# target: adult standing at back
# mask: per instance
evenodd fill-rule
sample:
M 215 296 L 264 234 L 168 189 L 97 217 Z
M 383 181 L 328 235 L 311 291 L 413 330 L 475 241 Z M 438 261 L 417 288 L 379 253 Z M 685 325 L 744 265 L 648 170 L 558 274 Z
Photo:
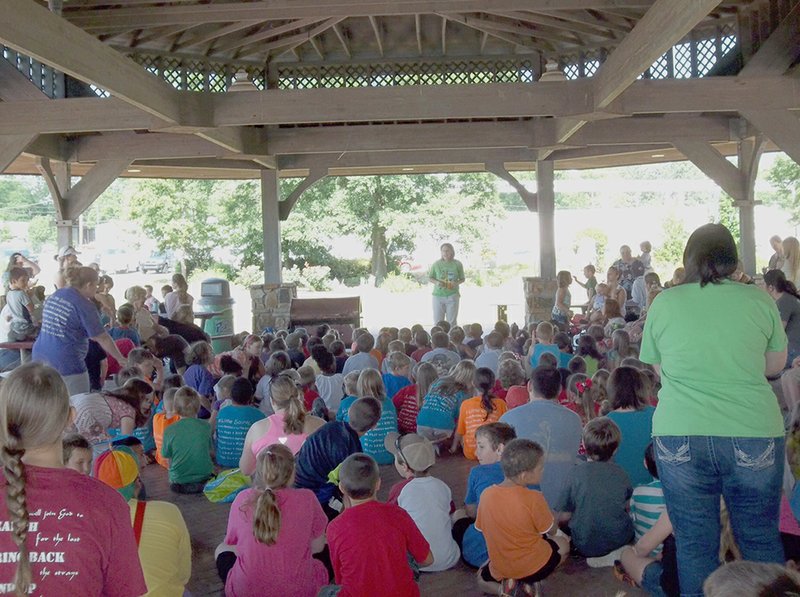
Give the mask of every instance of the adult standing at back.
M 576 413 L 559 404 L 557 399 L 561 389 L 561 375 L 557 369 L 544 366 L 534 368 L 528 387 L 530 394 L 530 402 L 512 409 L 500 416 L 500 422 L 509 424 L 515 429 L 516 437 L 532 440 L 541 445 L 545 452 L 544 469 L 540 486 L 548 504 L 556 504 L 571 478 L 577 459 L 582 433 L 582 426 L 580 418 Z
M 767 267 L 763 269 L 762 273 L 766 273 L 768 271 L 782 268 L 784 261 L 784 254 L 782 240 L 779 235 L 775 235 L 770 238 L 770 244 L 774 252 L 770 258 Z
M 634 280 L 645 273 L 645 268 L 642 262 L 638 259 L 633 257 L 631 249 L 627 244 L 620 247 L 620 259 L 613 263 L 612 267 L 616 268 L 619 274 L 619 283 L 625 290 L 627 294 L 627 298 L 631 298 L 632 292 L 632 288 Z
M 792 361 L 800 355 L 800 294 L 794 284 L 787 280 L 784 273 L 780 270 L 768 270 L 764 276 L 764 284 L 769 295 L 775 300 L 788 340 L 788 348 L 787 367 L 791 365 Z
M 730 231 L 720 224 L 707 224 L 695 230 L 688 240 L 683 257 L 686 277 L 682 284 L 661 294 L 650 306 L 642 340 L 640 359 L 655 366 L 662 380 L 658 406 L 653 418 L 653 434 L 658 470 L 676 540 L 681 593 L 685 595 L 701 595 L 703 581 L 719 566 L 718 551 L 720 540 L 720 497 L 724 497 L 737 543 L 745 560 L 784 563 L 784 557 L 778 526 L 784 459 L 784 426 L 779 405 L 765 376 L 779 373 L 786 363 L 786 337 L 775 301 L 754 286 L 738 284 L 726 278 L 737 268 L 737 249 Z
M 449 243 L 445 243 L 440 246 L 441 259 L 434 262 L 429 271 L 429 281 L 434 284 L 433 297 L 433 319 L 434 325 L 440 321 L 445 320 L 452 326 L 456 325 L 460 298 L 459 285 L 465 281 L 463 266 L 460 261 L 455 260 L 455 252 L 453 246 Z
M 85 361 L 91 339 L 98 343 L 106 352 L 120 363 L 126 362 L 115 343 L 104 329 L 97 309 L 90 299 L 96 294 L 98 280 L 97 271 L 87 267 L 73 267 L 66 270 L 67 286 L 54 292 L 44 304 L 41 330 L 33 346 L 32 360 L 45 363 L 57 370 L 63 377 L 70 395 L 89 392 L 90 388 L 89 374 Z
M 787 280 L 793 283 L 796 287 L 800 286 L 800 241 L 795 237 L 785 237 L 782 244 L 784 260 L 780 269 L 785 275 Z
M 170 319 L 174 317 L 176 310 L 182 305 L 193 306 L 193 298 L 188 292 L 188 284 L 185 278 L 182 274 L 177 273 L 172 275 L 172 285 L 174 290 L 165 295 L 164 299 L 164 303 L 166 311 L 166 317 Z

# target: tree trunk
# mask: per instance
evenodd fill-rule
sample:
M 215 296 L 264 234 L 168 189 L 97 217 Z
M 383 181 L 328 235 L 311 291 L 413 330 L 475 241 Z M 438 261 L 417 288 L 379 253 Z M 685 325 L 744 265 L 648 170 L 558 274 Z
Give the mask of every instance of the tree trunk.
M 375 280 L 375 286 L 380 287 L 385 279 L 387 274 L 386 240 L 385 235 L 386 229 L 378 225 L 374 225 L 372 230 L 371 239 L 372 256 L 371 257 L 371 270 Z

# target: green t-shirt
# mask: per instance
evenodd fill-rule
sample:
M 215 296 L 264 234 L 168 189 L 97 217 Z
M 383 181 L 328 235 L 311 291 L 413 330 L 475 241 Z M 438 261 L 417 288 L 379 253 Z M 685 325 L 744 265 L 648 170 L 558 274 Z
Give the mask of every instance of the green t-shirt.
M 640 359 L 645 363 L 660 364 L 662 382 L 657 409 L 653 419 L 653 436 L 678 435 L 737 437 L 778 437 L 784 434 L 783 421 L 777 399 L 765 377 L 765 352 L 781 352 L 788 344 L 775 302 L 766 292 L 754 286 L 725 281 L 717 285 L 685 284 L 663 291 L 654 301 L 648 313 L 641 344 Z
M 213 475 L 213 464 L 210 454 L 212 443 L 211 427 L 207 421 L 195 418 L 183 418 L 164 429 L 163 441 L 161 453 L 163 457 L 170 459 L 169 476 L 170 483 L 192 483 L 204 481 Z
M 445 261 L 440 259 L 433 264 L 429 271 L 429 278 L 450 283 L 450 288 L 437 284 L 434 286 L 433 295 L 443 297 L 459 295 L 458 284 L 464 280 L 464 273 L 462 264 L 459 260 Z

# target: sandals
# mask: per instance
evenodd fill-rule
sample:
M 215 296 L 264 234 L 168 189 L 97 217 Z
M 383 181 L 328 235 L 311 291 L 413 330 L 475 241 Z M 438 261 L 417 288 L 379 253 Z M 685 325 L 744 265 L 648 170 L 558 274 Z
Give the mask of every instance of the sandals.
M 627 573 L 619 560 L 615 560 L 613 566 L 612 571 L 615 578 L 620 581 L 630 586 L 635 588 L 639 588 L 639 586 L 633 578 Z
M 500 597 L 533 597 L 539 594 L 536 584 L 532 584 L 522 583 L 515 579 L 504 579 L 501 584 Z

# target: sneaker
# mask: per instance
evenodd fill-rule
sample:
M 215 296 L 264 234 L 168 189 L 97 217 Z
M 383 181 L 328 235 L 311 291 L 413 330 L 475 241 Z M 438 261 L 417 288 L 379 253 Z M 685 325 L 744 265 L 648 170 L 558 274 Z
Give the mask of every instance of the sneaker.
M 586 558 L 587 566 L 594 568 L 609 567 L 613 566 L 616 560 L 619 560 L 621 554 L 625 546 L 623 546 L 603 556 Z

